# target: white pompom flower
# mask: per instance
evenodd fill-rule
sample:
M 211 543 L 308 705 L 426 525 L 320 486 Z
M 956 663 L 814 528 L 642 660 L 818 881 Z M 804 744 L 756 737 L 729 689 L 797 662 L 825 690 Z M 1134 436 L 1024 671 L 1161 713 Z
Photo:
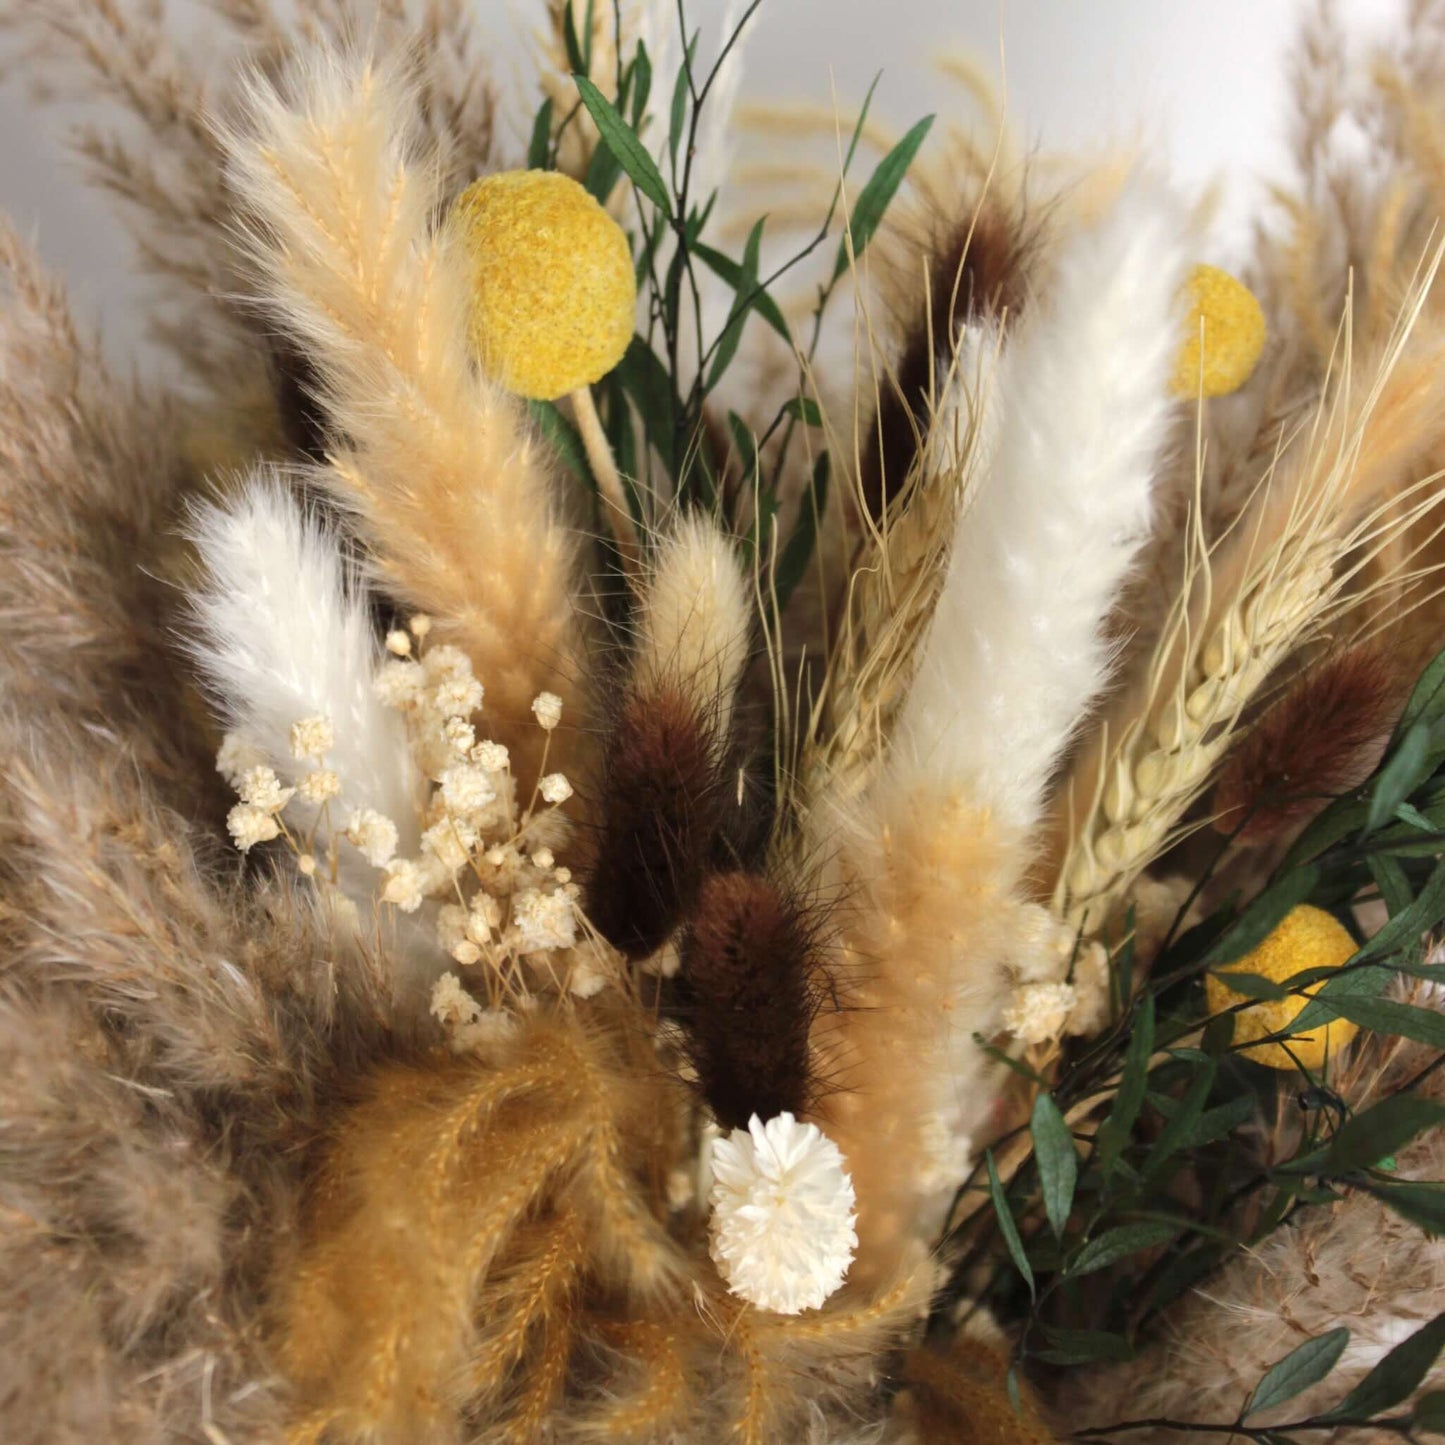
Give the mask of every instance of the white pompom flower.
M 786 1112 L 764 1123 L 754 1114 L 747 1130 L 736 1130 L 712 1144 L 711 1254 L 731 1292 L 759 1307 L 788 1315 L 821 1306 L 841 1285 L 857 1249 L 855 1192 L 838 1147 L 813 1124 L 802 1124 Z

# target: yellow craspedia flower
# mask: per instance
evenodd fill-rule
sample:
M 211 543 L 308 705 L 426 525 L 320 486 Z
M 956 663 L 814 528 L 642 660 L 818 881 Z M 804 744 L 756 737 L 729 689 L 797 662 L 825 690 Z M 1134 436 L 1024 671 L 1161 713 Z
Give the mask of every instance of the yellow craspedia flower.
M 1247 287 L 1224 271 L 1209 265 L 1195 265 L 1185 283 L 1191 303 L 1184 340 L 1170 385 L 1177 396 L 1196 397 L 1201 390 L 1205 397 L 1223 396 L 1241 387 L 1250 377 L 1261 355 L 1266 335 L 1265 317 L 1257 300 Z
M 513 171 L 485 177 L 465 189 L 452 206 L 449 224 L 462 241 L 474 281 L 470 334 L 483 369 L 509 390 L 535 400 L 554 400 L 598 380 L 618 364 L 632 337 L 636 299 L 634 269 L 625 235 L 600 204 L 576 181 L 557 172 Z
M 1297 905 L 1259 947 L 1219 972 L 1206 975 L 1206 998 L 1211 1015 L 1248 1000 L 1246 996 L 1231 989 L 1225 981 L 1229 972 L 1256 974 L 1281 984 L 1306 969 L 1343 966 L 1358 949 L 1349 932 L 1329 913 L 1308 905 Z M 1356 1024 L 1338 1017 L 1304 1035 L 1283 1041 L 1260 1044 L 1243 1051 L 1251 1059 L 1277 1069 L 1293 1071 L 1298 1064 L 1316 1071 L 1337 1054 L 1357 1032 Z M 1234 1041 L 1236 1045 L 1285 1031 L 1306 1005 L 1306 999 L 1294 994 L 1280 1000 L 1256 1000 L 1235 1015 Z M 1323 979 L 1305 990 L 1311 996 L 1323 986 Z

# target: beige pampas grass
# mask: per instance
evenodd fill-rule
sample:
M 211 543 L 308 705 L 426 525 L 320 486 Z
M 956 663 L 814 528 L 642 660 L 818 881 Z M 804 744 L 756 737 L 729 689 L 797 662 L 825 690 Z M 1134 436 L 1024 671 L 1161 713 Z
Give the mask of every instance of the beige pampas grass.
M 573 533 L 561 522 L 548 459 L 517 402 L 475 372 L 467 351 L 467 273 L 431 223 L 438 200 L 433 163 L 417 153 L 405 76 L 363 57 L 322 50 L 291 74 L 284 90 L 257 78 L 246 91 L 247 126 L 225 132 L 231 177 L 243 201 L 249 254 L 262 283 L 262 300 L 278 324 L 305 352 L 333 429 L 331 466 L 319 475 L 367 539 L 377 577 L 405 606 L 437 617 L 438 636 L 463 647 L 488 693 L 488 709 L 525 779 L 537 764 L 536 730 L 526 726 L 531 700 L 544 690 L 563 697 L 572 726 L 586 710 L 582 638 L 570 593 L 579 560 Z M 572 729 L 554 745 L 553 760 L 571 765 L 586 736 Z
M 12 230 L 0 223 L 0 619 L 0 677 L 5 699 L 0 738 L 25 750 L 40 743 L 49 724 L 62 718 L 119 739 L 170 801 L 188 810 L 206 805 L 211 771 L 201 730 L 176 724 L 200 713 L 175 667 L 177 654 L 170 631 L 178 599 L 153 575 L 166 567 L 166 532 L 192 479 L 175 443 L 182 413 L 172 401 L 110 374 L 96 341 L 81 334 L 59 289 Z

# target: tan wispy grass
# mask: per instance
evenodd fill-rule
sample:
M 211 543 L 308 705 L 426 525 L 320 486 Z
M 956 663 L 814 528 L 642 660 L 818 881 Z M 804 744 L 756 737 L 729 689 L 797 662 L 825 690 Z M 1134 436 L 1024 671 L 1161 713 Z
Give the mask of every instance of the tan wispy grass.
M 638 1068 L 636 1020 L 605 1010 L 533 1015 L 486 1059 L 387 1065 L 372 1073 L 356 1106 L 337 1121 L 330 1152 L 316 1184 L 299 1260 L 279 1277 L 274 1329 L 281 1362 L 298 1391 L 300 1408 L 289 1439 L 394 1442 L 448 1436 L 469 1420 L 489 1439 L 533 1441 L 561 1428 L 583 1439 L 729 1438 L 757 1443 L 781 1439 L 831 1403 L 859 1407 L 873 1382 L 873 1359 L 919 1319 L 921 1281 L 901 1280 L 875 1295 L 850 1289 L 822 1310 L 795 1319 L 756 1312 L 725 1293 L 714 1272 L 664 1232 L 663 1180 L 678 1164 L 680 1094 L 660 1071 Z M 626 1165 L 613 1152 L 625 1143 Z
M 520 402 L 481 376 L 470 362 L 467 337 L 467 271 L 433 221 L 439 201 L 434 161 L 418 148 L 405 74 L 360 55 L 322 50 L 291 74 L 284 91 L 259 78 L 248 89 L 246 127 L 225 133 L 231 179 L 242 199 L 245 239 L 266 311 L 304 350 L 318 377 L 321 399 L 337 433 L 328 468 L 316 474 L 362 532 L 378 582 L 408 608 L 437 617 L 437 636 L 462 646 L 487 691 L 487 708 L 525 780 L 538 763 L 538 731 L 528 723 L 531 700 L 544 689 L 564 698 L 564 727 L 553 746 L 553 761 L 573 772 L 586 745 L 587 673 L 580 623 L 571 595 L 579 564 L 578 535 L 563 522 L 549 453 L 532 431 Z

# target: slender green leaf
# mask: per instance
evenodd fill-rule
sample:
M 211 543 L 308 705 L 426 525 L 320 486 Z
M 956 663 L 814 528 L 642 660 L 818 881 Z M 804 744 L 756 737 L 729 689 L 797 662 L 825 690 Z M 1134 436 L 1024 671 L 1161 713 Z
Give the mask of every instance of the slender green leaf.
M 1445 1015 L 1433 1009 L 1422 1008 L 1389 999 L 1347 995 L 1335 995 L 1328 1002 L 1332 1012 L 1374 1032 L 1399 1036 L 1427 1044 L 1436 1049 L 1445 1050 Z
M 715 388 L 736 354 L 747 318 L 759 295 L 758 278 L 762 234 L 767 217 L 763 216 L 754 223 L 746 240 L 738 285 L 729 318 L 718 340 L 706 384 L 708 390 Z
M 1412 1424 L 1417 1430 L 1432 1434 L 1445 1434 L 1445 1391 L 1432 1391 L 1420 1396 L 1415 1402 L 1412 1417 Z
M 572 71 L 586 73 L 590 68 L 590 49 L 592 28 L 590 22 L 586 26 L 587 39 L 585 48 L 578 35 L 574 10 L 576 0 L 568 0 L 563 14 L 564 46 L 569 67 Z M 589 12 L 591 7 L 591 0 L 589 0 Z
M 737 262 L 711 247 L 699 242 L 694 244 L 693 251 L 696 257 L 737 292 L 741 290 L 743 283 L 743 267 Z M 751 304 L 776 333 L 791 347 L 792 339 L 785 319 L 779 307 L 767 291 L 757 286 Z
M 1035 1291 L 1035 1283 L 1033 1274 L 1004 1190 L 998 1176 L 992 1151 L 985 1152 L 990 1194 L 996 1218 L 1013 1262 L 1026 1283 L 1033 1298 Z
M 861 257 L 875 233 L 933 123 L 934 117 L 930 115 L 916 123 L 881 161 L 857 198 L 847 232 L 840 244 L 834 271 L 835 280 L 847 271 L 850 261 Z
M 1320 1423 L 1337 1419 L 1368 1419 L 1408 1398 L 1424 1379 L 1445 1345 L 1445 1313 L 1441 1313 L 1391 1350 L 1337 1406 L 1326 1414 L 1315 1417 Z
M 1445 650 L 1441 650 L 1427 666 L 1421 675 L 1402 714 L 1397 729 L 1397 735 L 1402 735 L 1421 722 L 1431 726 L 1445 716 Z
M 622 165 L 610 145 L 602 144 L 595 147 L 583 179 L 584 188 L 602 204 L 606 204 L 622 173 Z
M 1158 1177 L 1164 1167 L 1185 1144 L 1199 1123 L 1215 1078 L 1217 1066 L 1212 1058 L 1204 1055 L 1204 1063 L 1196 1070 L 1178 1107 L 1150 1148 L 1143 1170 L 1145 1180 Z
M 1304 1342 L 1270 1368 L 1257 1385 L 1240 1419 L 1273 1408 L 1295 1397 L 1330 1374 L 1350 1341 L 1350 1330 L 1338 1328 Z
M 1419 831 L 1432 833 L 1436 831 L 1438 825 L 1423 814 L 1419 810 L 1409 803 L 1402 803 L 1395 809 L 1395 817 L 1409 826 Z
M 1370 1180 L 1362 1186 L 1374 1197 L 1405 1219 L 1430 1235 L 1445 1236 L 1445 1185 L 1437 1182 L 1389 1182 Z M 1395 1162 L 1391 1157 L 1381 1160 L 1380 1169 Z
M 1398 746 L 1377 776 L 1371 795 L 1365 827 L 1367 833 L 1376 831 L 1394 816 L 1396 810 L 1430 772 L 1431 735 L 1428 723 L 1418 722 L 1405 732 Z
M 1077 1179 L 1078 1161 L 1072 1133 L 1049 1093 L 1039 1093 L 1032 1112 L 1031 1129 L 1046 1213 L 1056 1238 L 1062 1238 L 1071 1212 Z
M 1256 1114 L 1258 1106 L 1256 1098 L 1251 1094 L 1243 1094 L 1227 1103 L 1204 1111 L 1184 1139 L 1181 1148 L 1194 1149 L 1228 1136 L 1249 1121 Z
M 1227 968 L 1214 971 L 1230 990 L 1252 1000 L 1272 1001 L 1288 998 L 1296 985 L 1289 981 L 1277 981 L 1261 975 Z M 1302 981 L 1297 987 L 1305 986 Z
M 638 190 L 654 203 L 665 216 L 671 217 L 671 205 L 665 182 L 654 161 L 634 132 L 598 87 L 582 73 L 574 76 L 582 101 L 592 118 L 604 142 L 611 150 Z
M 635 131 L 641 126 L 650 96 L 653 74 L 650 58 L 643 42 L 639 40 L 637 53 L 632 72 L 633 83 L 634 87 L 631 99 L 631 121 Z
M 1146 993 L 1135 1014 L 1133 1031 L 1126 1055 L 1119 1088 L 1111 1112 L 1099 1132 L 1099 1154 L 1101 1167 L 1106 1174 L 1112 1172 L 1130 1138 L 1144 1100 L 1155 1036 L 1155 1007 L 1152 995 Z
M 780 610 L 785 607 L 792 594 L 805 574 L 815 548 L 818 531 L 826 509 L 830 477 L 830 453 L 821 452 L 815 462 L 808 491 L 802 498 L 797 518 L 779 559 L 774 578 L 773 590 Z
M 541 106 L 535 118 L 528 147 L 527 162 L 527 169 L 546 169 L 548 165 L 554 107 L 554 101 L 549 97 Z
M 1396 858 L 1383 854 L 1371 854 L 1367 859 L 1367 865 L 1390 915 L 1398 913 L 1410 905 L 1415 896 L 1404 867 Z
M 557 456 L 572 473 L 595 492 L 596 485 L 581 437 L 577 430 L 552 402 L 529 400 L 527 404 L 528 411 Z
M 1134 1358 L 1134 1350 L 1128 1340 L 1120 1335 L 1102 1331 L 1064 1328 L 1042 1325 L 1042 1332 L 1055 1350 L 1036 1353 L 1036 1357 L 1050 1363 L 1069 1365 L 1102 1360 L 1114 1362 L 1126 1362 Z
M 1337 1130 L 1325 1146 L 1277 1167 L 1277 1172 L 1317 1174 L 1336 1177 L 1376 1165 L 1383 1158 L 1393 1154 L 1420 1134 L 1445 1122 L 1445 1105 L 1410 1093 L 1401 1093 L 1388 1097 L 1350 1119 Z
M 671 100 L 668 144 L 671 163 L 675 174 L 678 161 L 678 152 L 686 124 L 692 66 L 695 60 L 699 34 L 695 33 L 688 45 L 676 79 Z
M 1068 1277 L 1085 1275 L 1108 1267 L 1127 1257 L 1167 1243 L 1180 1233 L 1181 1224 L 1163 1221 L 1146 1221 L 1122 1225 L 1106 1231 L 1088 1243 L 1081 1249 L 1065 1272 Z
M 790 399 L 784 406 L 785 413 L 794 419 L 812 427 L 820 427 L 822 423 L 822 414 L 817 402 L 811 397 L 798 396 Z

